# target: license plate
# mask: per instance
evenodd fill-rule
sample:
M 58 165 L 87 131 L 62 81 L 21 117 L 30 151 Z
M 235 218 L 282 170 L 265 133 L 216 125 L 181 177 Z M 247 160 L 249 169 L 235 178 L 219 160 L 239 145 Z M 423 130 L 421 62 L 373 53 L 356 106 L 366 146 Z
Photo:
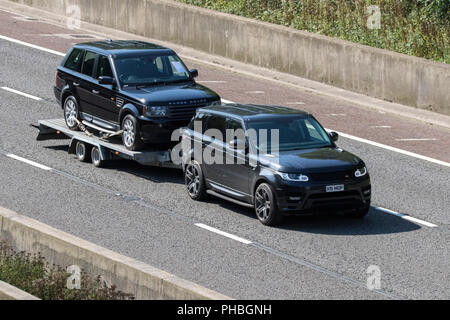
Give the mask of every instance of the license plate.
M 344 189 L 344 185 L 342 184 L 340 185 L 332 185 L 326 186 L 326 192 L 336 192 L 343 191 Z

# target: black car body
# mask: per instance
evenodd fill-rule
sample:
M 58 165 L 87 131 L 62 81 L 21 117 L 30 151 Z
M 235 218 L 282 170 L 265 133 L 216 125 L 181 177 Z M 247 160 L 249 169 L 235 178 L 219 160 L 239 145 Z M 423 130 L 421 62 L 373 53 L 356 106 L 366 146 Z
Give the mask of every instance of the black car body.
M 183 150 L 187 150 L 184 167 L 186 183 L 190 196 L 194 199 L 201 199 L 206 192 L 242 205 L 257 208 L 258 189 L 263 183 L 273 201 L 268 206 L 276 212 L 265 218 L 258 216 L 262 222 L 269 225 L 276 223 L 281 215 L 313 213 L 323 211 L 341 211 L 354 217 L 364 216 L 370 208 L 371 190 L 370 178 L 364 163 L 360 158 L 336 146 L 337 133 L 333 132 L 329 133 L 308 113 L 284 107 L 272 106 L 228 104 L 220 108 L 212 107 L 200 108 L 188 127 L 184 131 L 184 139 L 190 141 Z M 258 127 L 262 129 L 280 128 L 278 158 L 269 152 L 261 152 L 256 158 L 249 148 L 253 142 L 249 141 L 248 129 Z M 212 164 L 207 163 L 194 154 L 195 143 L 201 145 L 201 149 L 211 148 L 235 159 L 234 163 Z M 242 128 L 245 132 L 245 141 L 239 148 L 236 139 L 222 140 L 209 136 L 207 129 L 216 128 L 220 130 Z M 195 120 L 201 122 L 203 127 L 199 130 L 194 127 Z M 237 158 L 242 159 L 238 165 Z
M 67 97 L 72 97 L 68 107 L 74 105 L 72 112 L 65 110 L 65 117 L 75 116 L 80 120 L 110 131 L 118 131 L 123 129 L 123 121 L 127 114 L 137 127 L 136 142 L 129 149 L 137 149 L 140 142 L 149 143 L 163 143 L 169 141 L 174 129 L 187 125 L 198 107 L 214 104 L 220 104 L 220 98 L 216 93 L 194 81 L 198 73 L 195 69 L 189 71 L 179 57 L 170 49 L 153 44 L 139 41 L 115 41 L 108 40 L 75 45 L 68 53 L 57 70 L 54 91 L 56 98 L 64 109 Z M 76 129 L 73 119 L 69 119 L 68 127 Z

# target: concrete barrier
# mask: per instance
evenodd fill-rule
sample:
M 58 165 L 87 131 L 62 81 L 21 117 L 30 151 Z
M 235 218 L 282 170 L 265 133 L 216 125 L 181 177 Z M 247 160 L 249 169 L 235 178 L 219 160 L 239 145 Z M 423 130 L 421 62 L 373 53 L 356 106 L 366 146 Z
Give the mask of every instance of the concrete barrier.
M 81 20 L 152 38 L 168 41 L 248 63 L 288 73 L 389 101 L 450 115 L 450 65 L 439 63 L 310 33 L 187 5 L 167 0 L 9 0 L 45 10 L 61 15 L 67 15 L 72 4 L 81 8 Z
M 202 299 L 227 300 L 230 298 L 211 290 L 131 258 L 124 256 L 81 239 L 24 216 L 0 207 L 0 239 L 8 241 L 15 249 L 32 253 L 40 253 L 50 265 L 55 264 L 61 266 L 77 265 L 88 274 L 95 277 L 99 275 L 108 283 L 116 285 L 118 289 L 124 292 L 133 294 L 138 299 L 162 299 L 179 300 Z
M 36 297 L 13 286 L 9 284 L 2 281 L 0 281 L 0 300 L 41 300 Z

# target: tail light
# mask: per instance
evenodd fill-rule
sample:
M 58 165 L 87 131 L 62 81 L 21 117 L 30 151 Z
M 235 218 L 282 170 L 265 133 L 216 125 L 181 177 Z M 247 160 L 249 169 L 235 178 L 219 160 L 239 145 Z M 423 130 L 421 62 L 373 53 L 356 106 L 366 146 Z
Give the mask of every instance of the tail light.
M 59 76 L 58 71 L 56 71 L 55 76 L 55 86 L 58 87 L 58 78 Z

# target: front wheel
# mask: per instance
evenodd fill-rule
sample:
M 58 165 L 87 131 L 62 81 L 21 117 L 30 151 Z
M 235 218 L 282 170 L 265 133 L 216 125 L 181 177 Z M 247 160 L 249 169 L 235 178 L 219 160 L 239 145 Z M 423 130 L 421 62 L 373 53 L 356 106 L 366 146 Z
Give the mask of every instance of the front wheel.
M 192 199 L 197 200 L 201 200 L 205 198 L 206 194 L 206 187 L 204 181 L 203 174 L 200 166 L 198 162 L 192 159 L 187 165 L 185 169 L 185 184 L 189 195 Z
M 123 131 L 122 136 L 123 144 L 127 149 L 132 151 L 136 151 L 141 149 L 143 145 L 140 134 L 140 129 L 138 121 L 135 117 L 129 114 L 125 116 L 122 122 L 122 129 Z
M 78 122 L 77 122 L 79 111 L 78 104 L 76 98 L 73 96 L 68 96 L 65 101 L 64 104 L 64 117 L 67 127 L 71 130 L 78 130 Z
M 270 186 L 266 183 L 261 183 L 257 188 L 254 196 L 255 202 L 254 206 L 257 217 L 264 225 L 272 226 L 278 224 L 281 220 L 281 216 L 278 210 L 275 197 Z
M 368 213 L 370 209 L 370 202 L 367 202 L 363 207 L 356 209 L 353 211 L 348 212 L 344 213 L 346 217 L 350 218 L 359 219 L 364 218 Z

